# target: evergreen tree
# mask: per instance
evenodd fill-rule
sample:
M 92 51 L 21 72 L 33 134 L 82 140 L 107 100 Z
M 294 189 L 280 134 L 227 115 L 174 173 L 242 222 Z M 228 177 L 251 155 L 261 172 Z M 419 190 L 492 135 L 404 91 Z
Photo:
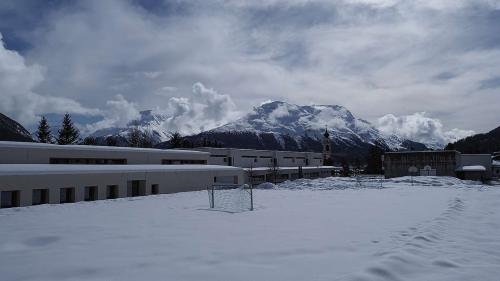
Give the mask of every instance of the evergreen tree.
M 349 164 L 345 158 L 341 158 L 342 174 L 342 176 L 346 177 L 350 176 L 350 168 Z
M 94 137 L 89 136 L 84 138 L 83 143 L 85 145 L 98 145 L 97 141 L 98 140 Z
M 74 144 L 78 142 L 79 140 L 79 131 L 74 125 L 69 114 L 67 113 L 66 113 L 63 118 L 61 129 L 58 130 L 58 134 L 57 143 L 61 145 Z
M 382 166 L 382 162 L 381 158 L 384 153 L 384 149 L 378 145 L 377 144 L 371 146 L 368 152 L 368 154 L 366 159 L 367 165 L 366 169 L 368 174 L 381 174 L 383 173 Z
M 182 147 L 183 143 L 183 139 L 180 133 L 176 131 L 177 132 L 170 133 L 170 137 L 169 141 L 170 145 L 174 148 L 177 148 Z
M 40 121 L 39 124 L 38 129 L 36 134 L 37 134 L 38 141 L 41 143 L 52 143 L 52 138 L 51 131 L 46 118 L 44 117 L 46 116 L 42 116 Z
M 141 147 L 142 137 L 142 133 L 138 128 L 139 125 L 137 121 L 134 121 L 131 125 L 128 130 L 127 141 L 128 142 L 130 147 Z
M 109 136 L 105 139 L 105 141 L 107 146 L 117 146 L 117 141 L 115 137 Z

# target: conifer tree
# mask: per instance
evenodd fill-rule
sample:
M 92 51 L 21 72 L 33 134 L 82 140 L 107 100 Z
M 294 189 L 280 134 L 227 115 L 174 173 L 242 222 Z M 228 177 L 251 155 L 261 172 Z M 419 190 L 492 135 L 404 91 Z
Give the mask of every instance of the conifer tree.
M 38 126 L 37 133 L 36 132 L 38 140 L 41 143 L 52 143 L 52 138 L 51 131 L 46 118 L 44 117 L 46 116 L 42 116 Z
M 61 145 L 74 144 L 78 142 L 79 140 L 79 131 L 74 125 L 69 114 L 67 112 L 64 116 L 62 123 L 61 129 L 58 130 L 58 134 L 57 143 Z

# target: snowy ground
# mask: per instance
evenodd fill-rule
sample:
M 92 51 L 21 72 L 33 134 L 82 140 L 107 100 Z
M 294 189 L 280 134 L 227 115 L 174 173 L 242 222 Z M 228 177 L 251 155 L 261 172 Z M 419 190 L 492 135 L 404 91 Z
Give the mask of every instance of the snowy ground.
M 255 190 L 256 210 L 252 212 L 230 213 L 207 210 L 208 200 L 207 192 L 192 192 L 136 198 L 0 210 L 0 280 L 274 280 L 500 280 L 500 188 L 482 186 L 450 178 L 418 177 L 414 187 L 410 185 L 408 177 L 381 182 L 374 179 L 361 185 L 355 180 L 339 178 L 297 181 L 284 183 L 278 189 Z

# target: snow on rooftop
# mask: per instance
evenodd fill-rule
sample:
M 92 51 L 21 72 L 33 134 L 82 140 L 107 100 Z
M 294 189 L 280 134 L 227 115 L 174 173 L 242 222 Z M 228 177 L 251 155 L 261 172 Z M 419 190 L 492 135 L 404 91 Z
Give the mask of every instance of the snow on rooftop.
M 47 149 L 72 150 L 97 151 L 110 151 L 133 152 L 144 152 L 164 154 L 170 154 L 174 153 L 183 154 L 191 154 L 206 155 L 209 153 L 205 152 L 192 150 L 170 149 L 141 148 L 127 147 L 103 146 L 81 145 L 62 145 L 41 143 L 27 142 L 20 142 L 0 141 L 0 148 L 24 148 Z
M 69 174 L 108 173 L 131 172 L 168 172 L 191 171 L 236 171 L 241 170 L 241 168 L 229 166 L 209 165 L 79 165 L 75 164 L 70 165 L 54 164 L 0 164 L 0 176 L 17 175 L 31 175 L 54 174 Z
M 486 168 L 484 166 L 480 165 L 473 165 L 469 166 L 464 166 L 460 167 L 455 171 L 486 171 Z

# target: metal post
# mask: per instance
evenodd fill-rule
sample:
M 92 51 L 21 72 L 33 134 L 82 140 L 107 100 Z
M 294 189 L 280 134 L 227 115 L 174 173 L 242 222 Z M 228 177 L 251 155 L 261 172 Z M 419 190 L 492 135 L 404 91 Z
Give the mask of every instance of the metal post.
M 211 195 L 212 199 L 211 202 L 211 208 L 214 208 L 215 207 L 214 196 L 214 186 L 212 186 L 212 190 Z
M 253 211 L 254 207 L 253 209 L 253 186 L 251 183 L 250 188 L 250 193 L 251 199 L 250 197 L 251 201 L 251 206 L 250 210 Z

